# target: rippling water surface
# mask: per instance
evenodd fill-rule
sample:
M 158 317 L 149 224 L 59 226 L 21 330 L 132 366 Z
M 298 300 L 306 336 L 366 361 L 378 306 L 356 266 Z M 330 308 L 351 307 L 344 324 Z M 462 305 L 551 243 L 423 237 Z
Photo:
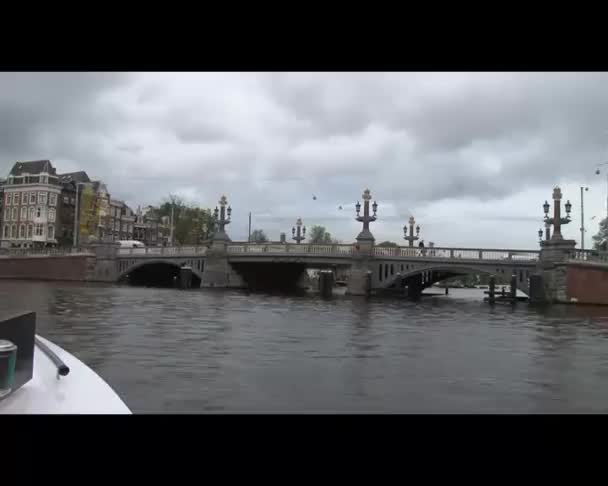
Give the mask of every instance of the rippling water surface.
M 523 304 L 491 308 L 482 302 L 481 290 L 451 290 L 451 296 L 426 297 L 417 303 L 391 298 L 350 298 L 342 296 L 326 301 L 313 296 L 288 296 L 212 290 L 185 291 L 117 286 L 0 281 L 0 310 L 35 310 L 38 314 L 38 333 L 62 346 L 93 368 L 119 393 L 134 412 L 408 412 L 475 412 L 608 412 L 608 308 L 558 306 L 542 311 Z

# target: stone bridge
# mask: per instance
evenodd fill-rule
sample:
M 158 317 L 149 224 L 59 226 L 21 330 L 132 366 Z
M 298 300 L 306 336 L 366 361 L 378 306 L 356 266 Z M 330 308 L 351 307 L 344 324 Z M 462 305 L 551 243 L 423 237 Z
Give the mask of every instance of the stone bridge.
M 410 246 L 394 247 L 378 247 L 368 225 L 376 220 L 377 203 L 371 204 L 371 192 L 366 189 L 363 194 L 363 215 L 360 203 L 356 204 L 356 220 L 364 224 L 353 245 L 318 245 L 301 243 L 306 237 L 300 218 L 292 230 L 296 243 L 264 244 L 232 242 L 225 231 L 225 226 L 229 224 L 232 210 L 224 196 L 219 200 L 220 209 L 215 208 L 214 217 L 217 227 L 210 246 L 121 249 L 111 244 L 101 244 L 82 249 L 76 248 L 64 252 L 52 250 L 45 254 L 16 254 L 0 255 L 0 277 L 11 278 L 26 274 L 33 278 L 46 266 L 49 270 L 44 277 L 52 279 L 52 274 L 63 275 L 75 280 L 145 282 L 152 278 L 163 278 L 169 283 L 190 274 L 179 269 L 185 266 L 192 268 L 191 283 L 193 287 L 249 287 L 274 285 L 280 288 L 301 284 L 307 269 L 333 269 L 347 275 L 348 293 L 354 295 L 367 295 L 372 291 L 407 287 L 408 295 L 418 295 L 424 288 L 449 277 L 474 273 L 483 273 L 506 277 L 507 282 L 515 274 L 517 287 L 535 301 L 554 302 L 608 303 L 608 252 L 595 252 L 575 249 L 576 241 L 562 238 L 560 227 L 570 222 L 570 203 L 565 204 L 567 217 L 561 217 L 561 190 L 557 187 L 553 190 L 554 217 L 548 218 L 549 204 L 544 203 L 546 238 L 539 229 L 540 250 L 431 247 L 425 249 L 413 247 L 420 229 L 411 216 L 409 223 L 409 236 L 404 226 L 404 238 Z M 78 269 L 69 274 L 65 273 L 65 264 L 78 261 Z M 55 260 L 43 265 L 41 256 Z M 554 230 L 550 236 L 550 225 Z
M 239 287 L 250 285 L 257 274 L 268 274 L 289 273 L 294 285 L 305 269 L 336 269 L 348 274 L 362 256 L 356 245 L 264 244 L 231 243 L 225 245 L 224 251 L 217 252 L 205 247 L 176 247 L 117 249 L 115 255 L 115 280 L 120 280 L 147 266 L 160 265 L 177 268 L 186 265 L 191 267 L 196 282 L 204 286 Z M 536 268 L 540 252 L 536 250 L 485 249 L 473 248 L 433 248 L 424 250 L 410 247 L 373 247 L 370 255 L 366 258 L 371 290 L 379 290 L 409 285 L 419 280 L 423 288 L 450 277 L 472 273 L 482 273 L 506 276 L 516 275 L 518 288 L 525 293 L 529 293 L 529 277 Z M 208 260 L 212 267 L 220 265 L 220 269 L 210 269 L 217 274 L 206 279 Z

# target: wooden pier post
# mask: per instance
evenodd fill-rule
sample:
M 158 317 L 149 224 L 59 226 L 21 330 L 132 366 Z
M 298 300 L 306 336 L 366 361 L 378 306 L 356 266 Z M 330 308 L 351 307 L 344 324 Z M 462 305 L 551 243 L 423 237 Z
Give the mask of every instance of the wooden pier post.
M 517 282 L 517 276 L 515 275 L 511 275 L 510 288 L 510 297 L 513 303 L 514 302 L 516 301 L 516 296 L 517 286 L 516 288 Z
M 489 279 L 489 297 L 488 299 L 490 304 L 494 304 L 495 302 L 495 276 L 491 275 Z

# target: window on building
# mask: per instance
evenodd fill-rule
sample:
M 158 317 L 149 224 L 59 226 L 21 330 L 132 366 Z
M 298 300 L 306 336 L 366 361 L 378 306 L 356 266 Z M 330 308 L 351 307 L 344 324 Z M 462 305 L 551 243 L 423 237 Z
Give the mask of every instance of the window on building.
M 36 202 L 36 193 L 34 192 L 30 192 L 30 198 L 29 203 L 31 204 L 35 204 Z
M 50 208 L 49 210 L 48 217 L 49 222 L 55 222 L 56 215 L 56 211 L 54 208 Z
M 4 212 L 4 220 L 6 221 L 10 221 L 10 216 L 11 212 L 10 208 L 6 208 Z
M 51 193 L 49 195 L 49 205 L 52 206 L 56 206 L 57 204 L 57 194 Z
M 8 239 L 10 234 L 10 227 L 9 225 L 5 225 L 4 227 L 3 238 Z
M 11 193 L 7 193 L 6 198 L 6 205 L 9 206 L 12 204 L 12 195 Z
M 46 184 L 48 181 L 48 176 L 41 176 L 40 178 L 40 182 Z
M 36 224 L 35 227 L 35 235 L 38 236 L 43 236 L 44 230 L 43 231 L 44 225 L 42 224 Z
M 33 207 L 29 207 L 29 218 L 27 218 L 31 221 L 33 221 L 35 216 L 35 208 Z
M 14 239 L 17 237 L 17 225 L 13 224 L 11 227 L 11 238 Z
M 27 219 L 27 207 L 22 205 L 20 213 L 20 218 L 23 222 L 24 221 Z
M 24 239 L 26 236 L 26 226 L 23 224 L 21 224 L 19 228 L 19 237 L 20 239 Z
M 39 192 L 38 195 L 38 204 L 45 205 L 46 205 L 47 201 L 47 193 L 45 192 Z
M 64 196 L 63 199 L 64 204 L 69 204 L 69 198 L 68 196 Z
M 47 239 L 54 239 L 54 231 L 55 229 L 53 225 L 49 225 L 48 228 Z
M 13 196 L 13 204 L 15 205 L 19 205 L 20 199 L 20 193 L 15 193 Z
M 33 235 L 33 225 L 31 224 L 29 224 L 27 228 L 27 238 L 31 239 Z
M 17 221 L 18 217 L 18 208 L 14 207 L 12 209 L 12 219 L 13 221 Z
M 39 218 L 41 217 L 41 207 L 39 206 L 37 207 L 36 208 L 36 217 Z

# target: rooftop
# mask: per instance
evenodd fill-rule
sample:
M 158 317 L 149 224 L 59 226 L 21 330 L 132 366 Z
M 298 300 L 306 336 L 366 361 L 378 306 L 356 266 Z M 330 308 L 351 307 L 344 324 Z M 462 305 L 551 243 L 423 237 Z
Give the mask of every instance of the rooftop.
M 90 182 L 90 179 L 85 171 L 76 171 L 78 172 L 67 173 L 58 175 L 60 183 L 79 182 Z
M 22 175 L 23 173 L 34 174 L 38 174 L 44 172 L 52 175 L 56 175 L 56 169 L 54 168 L 49 160 L 39 160 L 35 161 L 31 161 L 15 162 L 11 170 L 9 175 L 18 176 Z

